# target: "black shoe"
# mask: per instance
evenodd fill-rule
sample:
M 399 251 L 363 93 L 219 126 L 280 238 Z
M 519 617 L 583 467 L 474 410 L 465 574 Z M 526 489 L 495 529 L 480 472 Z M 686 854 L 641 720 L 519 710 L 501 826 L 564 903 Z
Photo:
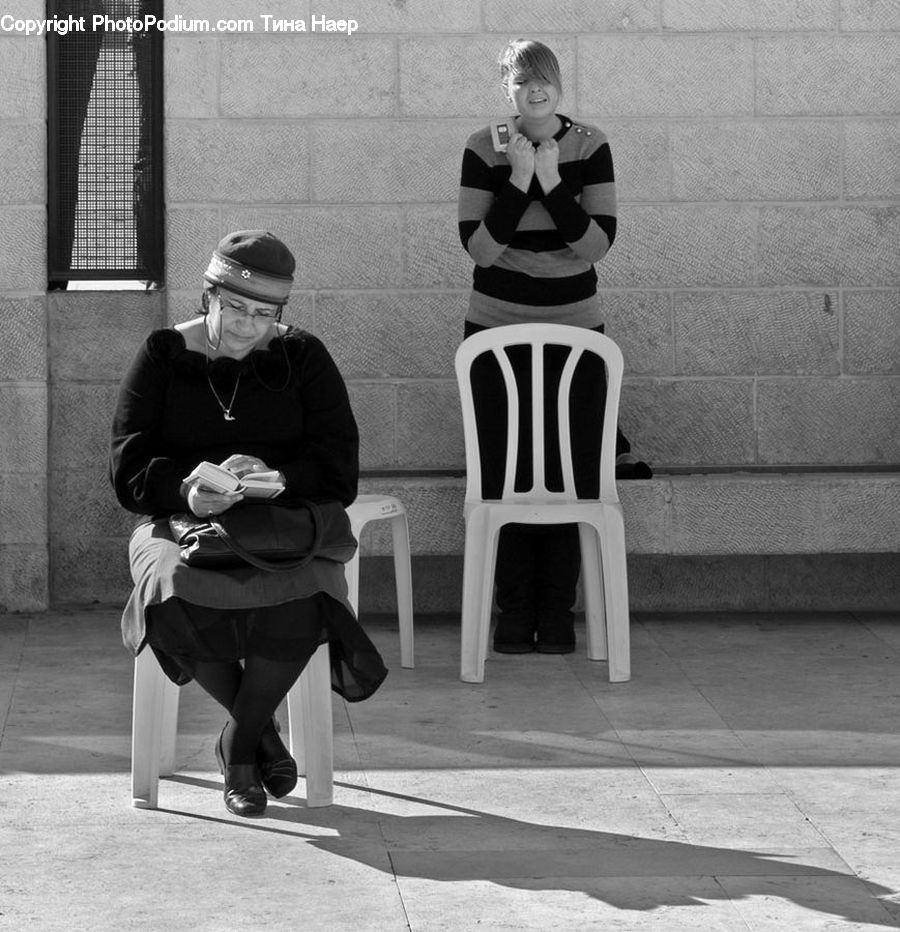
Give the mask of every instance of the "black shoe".
M 260 784 L 260 774 L 255 764 L 226 764 L 222 750 L 222 735 L 220 734 L 215 747 L 215 755 L 220 771 L 224 777 L 224 800 L 226 808 L 235 815 L 244 816 L 264 815 L 267 803 L 266 793 Z
M 270 795 L 276 798 L 282 798 L 294 789 L 298 781 L 298 772 L 296 763 L 278 734 L 279 724 L 273 719 L 264 730 L 257 750 L 256 759 L 263 785 Z
M 565 654 L 574 652 L 576 645 L 574 626 L 574 617 L 570 611 L 541 617 L 538 622 L 536 649 L 539 653 L 551 654 Z
M 534 637 L 535 625 L 533 616 L 529 614 L 507 613 L 500 612 L 494 632 L 493 647 L 496 652 L 511 654 L 519 654 L 532 652 L 535 648 Z

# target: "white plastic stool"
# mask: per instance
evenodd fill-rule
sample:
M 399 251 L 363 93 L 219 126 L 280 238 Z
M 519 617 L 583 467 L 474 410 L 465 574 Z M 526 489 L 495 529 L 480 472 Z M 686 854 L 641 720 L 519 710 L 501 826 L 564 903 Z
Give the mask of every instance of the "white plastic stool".
M 151 649 L 147 647 L 135 658 L 132 740 L 132 806 L 139 808 L 157 809 L 159 776 L 173 774 L 175 767 L 175 750 L 179 689 L 161 670 Z M 328 644 L 321 644 L 287 696 L 289 747 L 301 774 L 305 774 L 307 806 L 312 807 L 329 806 L 333 801 L 333 724 L 330 663 Z
M 400 642 L 402 668 L 414 668 L 413 604 L 412 595 L 411 560 L 406 507 L 394 496 L 374 494 L 359 495 L 347 511 L 354 536 L 359 539 L 361 530 L 367 523 L 377 520 L 391 520 Z M 358 614 L 359 600 L 359 549 L 354 558 L 344 565 L 351 605 Z

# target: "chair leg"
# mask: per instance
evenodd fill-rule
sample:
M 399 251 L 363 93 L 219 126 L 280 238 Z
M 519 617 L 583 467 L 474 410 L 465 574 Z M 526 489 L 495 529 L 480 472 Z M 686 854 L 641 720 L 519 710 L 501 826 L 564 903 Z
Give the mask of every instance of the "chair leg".
M 181 691 L 169 678 L 164 676 L 162 690 L 163 695 L 161 729 L 160 762 L 160 776 L 170 776 L 176 771 L 176 748 L 179 701 Z
M 308 807 L 330 806 L 333 801 L 333 718 L 331 692 L 331 676 L 328 644 L 322 644 L 317 648 L 297 682 L 288 694 L 287 703 L 291 752 L 297 762 L 299 771 L 305 775 Z
M 347 583 L 348 591 L 348 600 L 354 612 L 358 617 L 359 603 L 359 584 L 360 562 L 359 550 L 357 550 L 352 559 L 344 565 L 345 578 Z
M 598 545 L 598 531 L 594 526 L 581 522 L 578 527 L 581 547 L 582 581 L 585 604 L 587 655 L 590 660 L 607 660 L 608 652 L 605 602 L 602 582 L 603 572 Z
M 166 678 L 150 649 L 146 648 L 135 658 L 134 673 L 132 731 L 132 805 L 137 808 L 157 809 L 162 728 L 165 711 L 165 698 Z
M 630 648 L 630 622 L 624 523 L 621 510 L 610 508 L 600 542 L 600 546 L 609 641 L 609 682 L 625 682 L 631 679 Z
M 476 512 L 466 517 L 461 630 L 461 681 L 481 684 L 484 680 L 484 673 L 490 625 L 491 602 L 496 563 L 497 543 L 497 529 L 492 529 L 483 515 Z
M 401 668 L 414 668 L 414 642 L 411 558 L 407 515 L 402 513 L 391 518 L 399 632 L 400 638 Z

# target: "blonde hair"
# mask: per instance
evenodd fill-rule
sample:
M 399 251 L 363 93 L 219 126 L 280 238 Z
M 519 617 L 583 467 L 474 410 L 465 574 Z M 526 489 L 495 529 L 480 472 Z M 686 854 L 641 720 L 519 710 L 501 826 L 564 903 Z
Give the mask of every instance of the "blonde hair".
M 562 83 L 559 62 L 554 53 L 545 45 L 537 40 L 513 39 L 505 46 L 498 59 L 501 79 L 505 84 L 511 74 L 522 74 L 535 77 L 551 84 L 562 94 Z

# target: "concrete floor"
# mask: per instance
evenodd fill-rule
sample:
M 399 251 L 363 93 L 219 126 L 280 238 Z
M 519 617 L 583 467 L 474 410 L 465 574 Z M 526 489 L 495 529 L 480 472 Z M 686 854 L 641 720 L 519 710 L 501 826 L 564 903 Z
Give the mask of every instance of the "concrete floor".
M 270 803 L 265 819 L 241 820 L 225 811 L 211 747 L 223 715 L 193 684 L 183 691 L 177 774 L 160 785 L 160 811 L 130 809 L 129 755 L 132 662 L 119 644 L 114 611 L 0 617 L 0 930 L 439 930 L 443 929 L 764 930 L 900 928 L 900 615 L 636 616 L 633 627 L 634 680 L 610 686 L 604 665 L 575 656 L 494 656 L 481 687 L 458 681 L 458 622 L 447 617 L 418 619 L 416 670 L 401 670 L 396 633 L 385 618 L 366 621 L 393 671 L 377 695 L 359 706 L 336 705 L 336 794 L 332 808 L 306 809 L 302 780 L 294 797 Z

